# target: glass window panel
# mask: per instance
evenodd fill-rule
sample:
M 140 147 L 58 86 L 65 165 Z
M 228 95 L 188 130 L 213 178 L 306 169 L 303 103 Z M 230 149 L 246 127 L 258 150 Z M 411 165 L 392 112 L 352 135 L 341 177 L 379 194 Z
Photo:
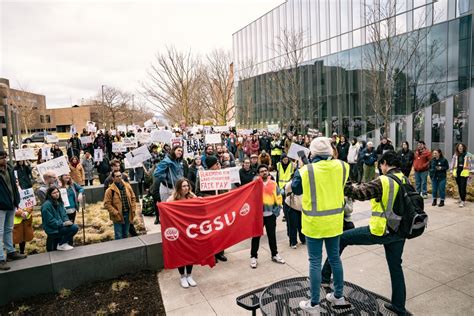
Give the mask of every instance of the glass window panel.
M 406 22 L 407 18 L 407 14 L 405 13 L 396 16 L 396 34 L 402 34 L 406 32 L 407 32 L 407 26 Z
M 437 23 L 446 21 L 448 17 L 448 1 L 450 0 L 438 0 L 438 1 L 434 3 L 433 15 L 434 23 Z
M 350 1 L 345 1 L 343 0 L 340 2 L 341 6 L 340 18 L 341 22 L 341 33 L 345 33 L 349 31 L 351 29 L 349 25 L 350 19 L 350 13 L 349 9 Z
M 319 46 L 319 44 L 313 44 L 311 47 L 311 58 L 314 59 L 320 57 Z
M 317 43 L 319 40 L 319 30 L 320 32 L 319 23 L 319 8 L 318 1 L 309 1 L 310 10 L 311 36 L 311 44 Z
M 453 109 L 454 120 L 453 125 L 454 132 L 453 133 L 453 145 L 460 143 L 468 144 L 468 139 L 469 107 L 469 94 L 468 90 L 454 96 Z
M 333 37 L 337 35 L 337 20 L 338 22 L 337 13 L 337 1 L 335 0 L 330 0 L 329 3 L 329 16 L 328 14 L 330 25 L 330 37 Z
M 325 56 L 328 55 L 328 41 L 325 41 L 321 42 L 321 56 Z
M 293 11 L 294 11 L 293 15 L 293 19 L 294 27 L 296 32 L 301 32 L 302 28 L 303 30 L 302 21 L 303 17 L 302 16 L 302 5 L 301 1 L 303 0 L 294 0 L 294 4 Z
M 457 0 L 457 16 L 463 15 L 469 11 L 469 0 Z
M 324 40 L 328 38 L 328 23 L 327 18 L 330 16 L 326 13 L 328 12 L 327 1 L 329 0 L 322 0 L 319 2 L 320 8 L 319 14 L 320 28 L 321 31 L 320 34 L 321 35 L 320 40 Z
M 448 28 L 448 23 L 444 23 L 433 26 L 428 35 L 427 42 L 427 79 L 428 83 L 444 82 L 447 78 L 447 50 L 448 40 L 447 36 Z
M 290 1 L 286 2 L 286 18 L 287 23 L 286 27 L 287 31 L 292 32 L 293 32 L 295 28 L 294 19 L 294 5 L 293 1 Z
M 421 7 L 419 8 L 414 10 L 413 13 L 413 29 L 417 29 L 422 28 L 426 26 L 427 19 L 426 14 L 426 9 L 425 7 Z
M 413 7 L 416 8 L 420 6 L 422 6 L 426 4 L 426 0 L 413 0 Z
M 458 80 L 458 72 L 459 62 L 458 64 L 459 56 L 459 20 L 456 20 L 449 22 L 448 35 L 448 81 Z
M 437 148 L 441 149 L 444 154 L 445 150 L 445 134 L 446 112 L 446 102 L 445 101 L 441 102 L 438 102 L 432 105 L 432 138 L 431 149 L 437 149 Z
M 311 44 L 311 37 L 309 15 L 310 15 L 309 4 L 309 0 L 302 0 L 301 7 L 301 11 L 300 9 L 301 14 L 303 42 L 303 46 L 307 46 Z
M 255 46 L 256 60 L 257 62 L 261 62 L 262 60 L 262 45 L 264 41 L 263 42 L 262 23 L 262 19 L 258 19 L 255 23 L 255 35 L 256 33 L 255 42 Z
M 351 46 L 349 40 L 349 34 L 351 33 L 347 33 L 342 35 L 341 36 L 341 50 L 345 50 L 351 48 Z
M 353 29 L 356 29 L 362 26 L 361 17 L 362 12 L 363 8 L 363 0 L 353 0 L 352 7 L 352 25 Z
M 424 113 L 425 113 L 424 109 L 415 113 L 413 117 L 413 143 L 411 148 L 416 148 L 417 142 L 421 140 L 424 140 L 424 129 L 425 117 Z
M 357 47 L 362 45 L 362 29 L 358 29 L 353 31 L 353 47 Z
M 338 47 L 339 37 L 333 37 L 335 38 L 331 38 L 330 42 L 331 54 L 335 53 L 339 50 Z
M 402 13 L 406 11 L 407 9 L 407 0 L 396 0 L 396 12 L 398 13 Z

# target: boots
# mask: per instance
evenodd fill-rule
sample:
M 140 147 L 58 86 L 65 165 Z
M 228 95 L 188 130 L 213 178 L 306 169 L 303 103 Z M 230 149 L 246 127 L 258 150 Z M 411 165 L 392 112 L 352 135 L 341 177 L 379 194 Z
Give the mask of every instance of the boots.
M 444 200 L 441 200 L 438 206 L 438 207 L 442 207 L 446 204 L 444 204 Z
M 437 199 L 434 199 L 432 203 L 432 206 L 436 206 L 437 204 Z

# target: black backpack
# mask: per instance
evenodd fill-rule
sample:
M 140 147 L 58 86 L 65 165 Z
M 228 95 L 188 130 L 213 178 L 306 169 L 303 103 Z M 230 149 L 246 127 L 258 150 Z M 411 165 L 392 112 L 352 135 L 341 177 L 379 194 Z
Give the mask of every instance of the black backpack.
M 428 217 L 424 210 L 424 200 L 410 183 L 408 178 L 404 177 L 406 183 L 403 183 L 399 178 L 392 174 L 388 174 L 387 176 L 395 181 L 399 185 L 399 189 L 394 205 L 393 210 L 395 214 L 401 217 L 401 221 L 396 229 L 391 228 L 388 224 L 389 230 L 404 238 L 411 239 L 422 235 L 426 227 L 427 227 Z

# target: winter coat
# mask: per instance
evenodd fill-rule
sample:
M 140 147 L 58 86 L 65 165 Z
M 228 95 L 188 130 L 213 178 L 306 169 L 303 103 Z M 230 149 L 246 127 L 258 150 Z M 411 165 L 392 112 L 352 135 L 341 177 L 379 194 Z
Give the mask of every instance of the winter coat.
M 343 161 L 347 162 L 349 149 L 350 148 L 350 144 L 347 142 L 341 143 L 343 142 L 339 142 L 337 145 L 338 157 L 338 159 Z
M 13 197 L 7 185 L 4 180 L 3 176 L 0 176 L 0 210 L 9 211 L 13 211 L 15 207 L 18 207 L 20 200 L 19 192 L 17 187 L 13 170 L 8 164 L 6 169 L 9 174 L 10 179 L 10 183 L 13 193 Z
M 97 164 L 97 169 L 98 173 L 107 175 L 108 174 L 110 173 L 111 169 L 109 159 L 104 156 L 102 161 Z
M 443 157 L 442 157 L 438 159 L 432 159 L 430 162 L 430 167 L 429 171 L 430 177 L 433 180 L 438 180 L 438 181 L 446 178 L 446 174 L 449 169 L 449 164 L 447 160 Z M 441 167 L 439 171 L 437 167 Z
M 247 171 L 243 168 L 242 167 L 239 171 L 240 183 L 241 181 L 240 185 L 244 185 L 249 183 L 252 182 L 256 175 L 256 172 L 252 169 L 251 168 Z
M 171 189 L 174 188 L 177 181 L 179 179 L 187 176 L 188 169 L 187 164 L 185 160 L 173 160 L 169 155 L 159 163 L 156 168 L 154 172 L 154 177 L 158 179 L 161 184 L 166 186 Z
M 52 200 L 47 200 L 42 204 L 41 208 L 42 222 L 42 226 L 47 235 L 56 234 L 58 233 L 60 228 L 63 227 L 63 223 L 69 220 L 63 203 L 58 203 L 58 205 L 53 205 Z
M 91 157 L 90 159 L 83 158 L 82 162 L 81 163 L 83 167 L 84 171 L 85 179 L 88 180 L 93 180 L 94 174 L 94 163 Z
M 249 143 L 249 151 L 250 155 L 255 154 L 257 154 L 258 155 L 260 147 L 259 141 L 257 140 L 251 140 Z
M 32 187 L 32 179 L 33 181 L 32 174 L 32 169 L 29 165 L 25 165 L 19 166 L 21 165 L 17 165 L 13 168 L 17 173 L 19 183 L 21 188 L 24 190 Z
M 81 163 L 80 163 L 75 167 L 74 168 L 71 164 L 69 165 L 70 169 L 70 175 L 71 177 L 74 181 L 75 182 L 81 185 L 84 185 L 85 183 L 85 174 L 84 169 Z
M 353 145 L 351 144 L 349 148 L 348 154 L 347 157 L 347 162 L 350 164 L 355 164 L 358 162 L 358 158 L 360 149 L 358 144 Z
M 120 190 L 113 182 L 108 188 L 105 193 L 104 202 L 104 206 L 107 210 L 109 212 L 109 216 L 113 223 L 124 223 L 123 210 L 122 200 Z M 135 216 L 136 204 L 136 198 L 133 190 L 129 184 L 123 181 L 128 201 L 130 207 L 129 216 L 130 223 L 132 223 Z
M 414 155 L 413 151 L 409 150 L 405 151 L 402 148 L 397 154 L 401 161 L 401 170 L 411 171 L 413 165 L 414 159 Z
M 428 171 L 430 166 L 430 161 L 432 157 L 431 153 L 429 150 L 425 149 L 421 152 L 418 150 L 415 151 L 414 160 L 414 168 L 416 172 L 421 172 Z
M 375 150 L 373 149 L 369 152 L 368 148 L 365 148 L 361 153 L 363 163 L 368 166 L 373 166 L 377 160 L 377 155 Z

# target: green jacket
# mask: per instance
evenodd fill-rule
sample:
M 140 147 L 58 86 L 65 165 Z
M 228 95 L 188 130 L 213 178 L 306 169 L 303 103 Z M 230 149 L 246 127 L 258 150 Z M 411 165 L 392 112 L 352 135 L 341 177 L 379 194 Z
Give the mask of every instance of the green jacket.
M 63 227 L 63 223 L 69 220 L 65 209 L 63 203 L 58 204 L 60 205 L 54 206 L 50 200 L 46 200 L 43 204 L 41 208 L 42 220 L 42 225 L 47 235 L 53 234 L 57 234 L 59 232 L 59 228 Z

